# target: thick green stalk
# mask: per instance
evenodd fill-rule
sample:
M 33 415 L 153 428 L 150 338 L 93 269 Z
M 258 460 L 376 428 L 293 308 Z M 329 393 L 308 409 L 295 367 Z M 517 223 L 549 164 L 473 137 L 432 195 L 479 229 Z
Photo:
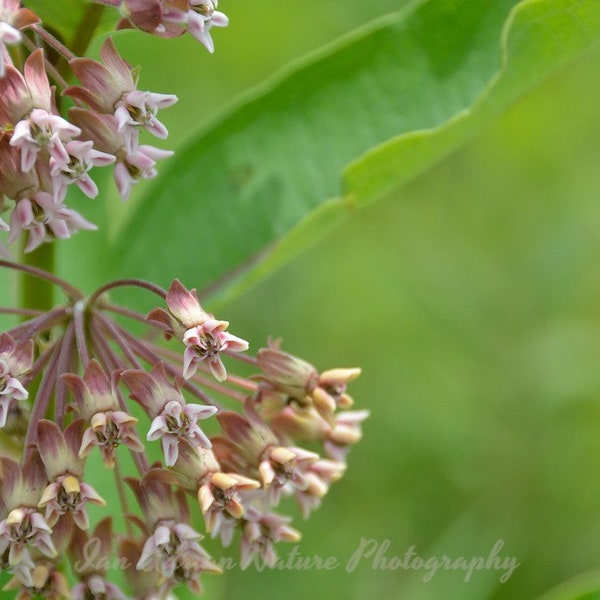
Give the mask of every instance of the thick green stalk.
M 54 305 L 54 286 L 47 281 L 29 275 L 25 273 L 20 273 L 19 278 L 19 303 L 21 308 L 34 309 L 46 312 L 50 310 Z M 22 264 L 40 268 L 50 273 L 54 273 L 55 269 L 55 248 L 53 243 L 43 244 L 30 253 L 22 253 Z

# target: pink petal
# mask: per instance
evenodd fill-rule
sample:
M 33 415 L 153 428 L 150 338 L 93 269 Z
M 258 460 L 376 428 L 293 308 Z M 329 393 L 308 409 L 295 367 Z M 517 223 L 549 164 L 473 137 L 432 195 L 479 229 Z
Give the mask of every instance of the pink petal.
M 162 437 L 167 430 L 166 418 L 162 415 L 158 416 L 152 421 L 151 426 L 147 434 L 146 439 L 149 441 L 154 441 Z
M 212 374 L 216 380 L 220 382 L 225 381 L 227 377 L 227 373 L 224 365 L 220 357 L 221 356 L 216 355 L 209 363 L 210 369 Z
M 186 380 L 191 378 L 197 370 L 198 364 L 200 360 L 196 352 L 193 347 L 188 347 L 184 352 L 184 361 L 182 375 Z
M 86 173 L 79 177 L 76 181 L 77 186 L 86 196 L 90 198 L 94 198 L 98 195 L 99 191 L 97 186 L 91 177 Z
M 165 465 L 169 467 L 170 466 L 174 466 L 177 460 L 178 454 L 178 439 L 173 436 L 169 434 L 165 434 L 167 435 L 163 435 L 161 442 L 165 460 Z

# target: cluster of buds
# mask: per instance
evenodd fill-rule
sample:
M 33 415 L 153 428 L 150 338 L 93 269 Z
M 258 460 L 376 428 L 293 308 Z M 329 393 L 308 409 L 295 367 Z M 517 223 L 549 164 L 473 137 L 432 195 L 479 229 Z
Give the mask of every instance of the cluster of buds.
M 332 484 L 345 473 L 347 450 L 361 438 L 361 423 L 368 415 L 366 410 L 355 411 L 345 386 L 359 375 L 360 369 L 335 369 L 319 373 L 313 365 L 282 350 L 279 343 L 270 343 L 253 357 L 247 354 L 248 342 L 228 332 L 229 323 L 203 310 L 196 293 L 175 280 L 168 290 L 137 280 L 121 280 L 106 285 L 87 297 L 67 283 L 40 270 L 1 261 L 5 265 L 58 284 L 68 301 L 46 313 L 33 311 L 27 320 L 0 334 L 0 438 L 14 453 L 0 457 L 0 564 L 13 575 L 6 589 L 19 589 L 18 599 L 37 594 L 44 598 L 127 598 L 112 579 L 107 564 L 120 564 L 132 584 L 133 599 L 166 599 L 175 586 L 184 583 L 194 592 L 201 592 L 200 575 L 221 571 L 202 544 L 203 536 L 219 539 L 224 548 L 239 542 L 239 564 L 243 569 L 256 562 L 274 566 L 279 542 L 298 542 L 301 533 L 291 526 L 292 517 L 276 510 L 290 500 L 304 517 L 317 508 Z M 110 302 L 108 291 L 123 286 L 138 286 L 158 295 L 164 304 L 145 315 Z M 115 489 L 101 489 L 86 480 L 86 463 L 96 453 L 115 475 Z M 154 336 L 133 335 L 121 322 L 123 317 L 145 323 Z M 92 533 L 87 510 L 92 503 L 107 513 Z M 119 514 L 130 523 L 127 534 L 113 532 L 111 517 Z M 66 580 L 62 568 L 67 553 L 76 581 Z M 134 511 L 128 504 L 124 484 L 130 487 L 138 506 Z M 244 376 L 230 372 L 237 361 L 243 363 Z M 202 429 L 204 421 L 213 421 L 211 436 Z M 153 462 L 148 456 L 159 453 L 163 458 Z M 123 473 L 129 463 L 137 473 Z M 102 557 L 101 564 L 93 564 L 93 557 Z M 178 341 L 180 352 L 168 345 Z
M 107 39 L 101 50 L 101 61 L 76 56 L 47 31 L 33 12 L 20 6 L 19 0 L 0 0 L 0 213 L 9 212 L 9 217 L 0 221 L 0 231 L 8 232 L 8 242 L 12 243 L 24 233 L 27 237 L 25 250 L 29 252 L 45 242 L 66 238 L 79 229 L 96 229 L 93 224 L 65 204 L 68 186 L 74 184 L 89 198 L 97 197 L 98 189 L 90 174 L 92 168 L 113 165 L 114 180 L 121 198 L 127 200 L 135 183 L 156 176 L 156 162 L 171 156 L 171 151 L 140 143 L 139 136 L 143 129 L 159 139 L 167 138 L 168 130 L 157 118 L 158 110 L 175 104 L 177 96 L 138 90 L 137 72 L 122 58 L 111 40 Z M 188 31 L 197 38 L 212 52 L 211 26 L 227 26 L 227 17 L 216 9 L 217 2 L 208 0 L 126 0 L 122 2 L 103 2 L 121 8 L 120 27 L 134 26 L 159 35 L 171 37 Z M 60 73 L 47 59 L 42 48 L 33 50 L 20 70 L 12 60 L 6 46 L 28 42 L 34 45 L 34 39 L 41 39 L 65 60 L 66 73 Z M 73 105 L 62 117 L 57 106 L 68 98 Z M 35 31 L 35 38 L 27 38 L 27 29 Z

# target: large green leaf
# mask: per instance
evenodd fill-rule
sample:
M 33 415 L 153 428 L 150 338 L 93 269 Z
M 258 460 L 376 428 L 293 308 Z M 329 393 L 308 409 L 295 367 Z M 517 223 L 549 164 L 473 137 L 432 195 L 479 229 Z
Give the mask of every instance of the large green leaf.
M 418 174 L 456 148 L 538 82 L 591 46 L 600 36 L 600 2 L 594 0 L 434 0 L 418 2 L 367 27 L 299 63 L 249 95 L 183 149 L 145 194 L 111 252 L 123 275 L 145 276 L 164 284 L 176 276 L 193 285 L 207 286 L 225 276 L 220 292 L 232 292 L 267 273 L 327 231 L 355 207 L 367 203 Z

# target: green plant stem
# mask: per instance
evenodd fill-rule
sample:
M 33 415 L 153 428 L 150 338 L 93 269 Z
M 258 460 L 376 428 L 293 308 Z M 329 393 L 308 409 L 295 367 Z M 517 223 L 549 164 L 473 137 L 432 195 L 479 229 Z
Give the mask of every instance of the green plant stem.
M 26 273 L 21 273 L 19 279 L 19 302 L 21 309 L 38 310 L 44 312 L 51 310 L 54 304 L 54 286 L 48 281 L 36 277 L 32 277 Z M 50 273 L 54 273 L 55 267 L 55 253 L 53 244 L 43 244 L 30 253 L 22 253 L 22 264 L 39 268 Z
M 80 25 L 76 30 L 75 36 L 72 43 L 71 49 L 76 56 L 83 56 L 87 50 L 89 45 L 95 34 L 97 28 L 100 22 L 105 9 L 104 5 L 94 3 L 90 3 L 87 8 L 84 14 Z

